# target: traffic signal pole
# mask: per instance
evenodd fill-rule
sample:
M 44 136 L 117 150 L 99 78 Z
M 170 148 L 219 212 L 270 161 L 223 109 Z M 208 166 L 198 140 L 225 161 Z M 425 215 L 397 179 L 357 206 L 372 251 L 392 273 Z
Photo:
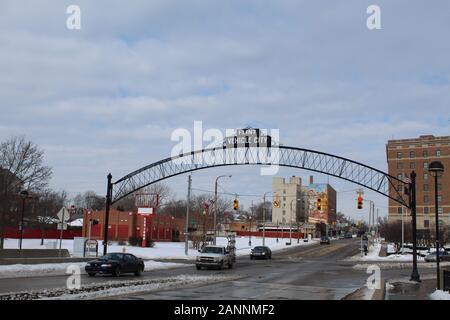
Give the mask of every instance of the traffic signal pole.
M 109 216 L 112 199 L 113 184 L 112 183 L 112 176 L 110 173 L 107 177 L 107 185 L 106 206 L 105 213 L 104 226 L 104 230 L 103 251 L 103 255 L 107 254 L 108 239 L 109 221 Z

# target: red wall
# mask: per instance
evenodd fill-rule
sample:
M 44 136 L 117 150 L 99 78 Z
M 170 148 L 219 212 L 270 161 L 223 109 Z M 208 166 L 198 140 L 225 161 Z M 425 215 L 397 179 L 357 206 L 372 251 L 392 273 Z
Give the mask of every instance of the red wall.
M 60 230 L 43 230 L 43 233 L 40 229 L 36 229 L 24 228 L 23 238 L 28 239 L 40 239 L 43 234 L 43 238 L 48 239 L 60 239 Z M 72 239 L 75 237 L 82 237 L 82 230 L 63 230 L 63 239 Z M 6 228 L 4 235 L 5 238 L 9 238 L 16 239 L 20 238 L 20 231 L 16 228 Z
M 283 234 L 283 238 L 289 238 L 289 232 L 283 232 L 266 231 L 265 233 L 265 237 L 272 238 L 281 238 Z M 257 232 L 241 231 L 237 231 L 237 235 L 240 236 L 249 236 L 249 235 L 257 237 L 261 237 L 263 236 L 263 232 Z M 295 239 L 299 238 L 301 239 L 305 238 L 303 233 L 292 232 L 292 238 Z

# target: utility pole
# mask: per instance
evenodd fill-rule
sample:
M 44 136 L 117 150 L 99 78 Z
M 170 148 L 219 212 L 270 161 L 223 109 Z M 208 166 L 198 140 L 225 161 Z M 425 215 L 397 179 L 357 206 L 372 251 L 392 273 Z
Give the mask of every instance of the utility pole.
M 213 219 L 214 227 L 214 245 L 216 245 L 217 229 L 217 202 L 218 184 L 218 180 L 223 177 L 227 177 L 231 178 L 233 176 L 229 175 L 221 175 L 223 176 L 218 176 L 215 181 L 215 188 L 214 207 L 214 215 Z
M 189 217 L 190 205 L 191 187 L 192 179 L 190 174 L 188 177 L 188 185 L 187 204 L 186 218 L 185 231 L 185 253 L 186 257 L 188 255 L 189 237 Z
M 265 246 L 265 233 L 266 217 L 266 194 L 273 193 L 271 192 L 265 192 L 263 196 L 263 246 Z

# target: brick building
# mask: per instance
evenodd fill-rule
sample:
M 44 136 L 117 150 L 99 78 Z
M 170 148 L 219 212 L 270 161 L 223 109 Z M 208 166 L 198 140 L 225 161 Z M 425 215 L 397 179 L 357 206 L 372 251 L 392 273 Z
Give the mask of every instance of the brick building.
M 450 172 L 450 136 L 436 137 L 432 135 L 424 135 L 417 138 L 394 140 L 389 140 L 386 146 L 386 150 L 388 166 L 388 173 L 402 180 L 405 178 L 405 173 L 409 178 L 412 171 L 417 172 L 416 185 L 417 217 L 417 229 L 427 229 L 434 228 L 435 214 L 435 194 L 434 177 L 429 174 L 428 169 L 428 165 L 433 161 L 437 160 L 442 162 L 446 170 L 443 175 L 438 180 L 438 190 L 439 212 L 440 220 L 444 223 L 449 224 L 450 220 Z M 389 221 L 402 221 L 402 214 L 404 214 L 405 221 L 410 221 L 410 212 L 393 200 L 389 199 Z M 404 192 L 401 186 L 396 186 L 400 192 Z M 395 190 L 391 190 L 391 195 L 395 198 Z
M 182 219 L 179 219 L 169 216 L 154 214 L 144 216 L 136 212 L 120 211 L 112 209 L 109 216 L 108 239 L 112 241 L 128 241 L 130 237 L 143 237 L 145 231 L 146 239 L 157 241 L 184 241 L 183 229 L 186 222 Z M 89 223 L 90 219 L 99 220 L 98 224 L 92 226 L 90 231 L 92 239 L 98 240 L 102 240 L 104 236 L 104 225 L 105 211 L 91 211 L 85 210 L 83 217 L 83 228 L 82 235 L 89 238 Z

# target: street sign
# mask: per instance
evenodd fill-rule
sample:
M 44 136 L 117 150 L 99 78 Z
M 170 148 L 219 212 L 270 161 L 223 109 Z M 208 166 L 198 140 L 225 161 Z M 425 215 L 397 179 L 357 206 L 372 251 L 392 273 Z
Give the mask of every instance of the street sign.
M 66 222 L 70 220 L 70 214 L 68 209 L 64 207 L 57 213 L 57 216 L 60 221 L 64 219 L 64 222 Z
M 67 230 L 68 225 L 65 221 L 64 223 L 58 222 L 57 226 L 57 230 Z

